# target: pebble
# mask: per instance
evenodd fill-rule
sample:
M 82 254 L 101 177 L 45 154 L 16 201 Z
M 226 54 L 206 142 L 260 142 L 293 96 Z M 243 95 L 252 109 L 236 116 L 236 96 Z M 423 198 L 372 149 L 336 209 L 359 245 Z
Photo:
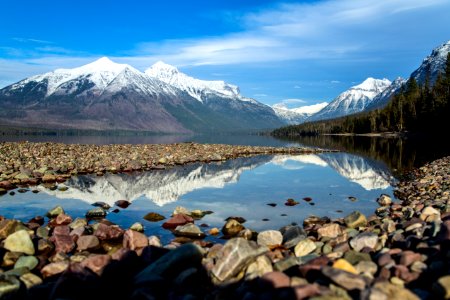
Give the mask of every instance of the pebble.
M 311 253 L 312 252 L 317 248 L 316 244 L 312 241 L 310 239 L 306 238 L 307 239 L 302 240 L 296 245 L 294 250 L 295 256 L 299 257 L 304 256 Z
M 225 224 L 222 229 L 222 233 L 226 236 L 230 237 L 234 237 L 238 235 L 239 233 L 240 232 L 246 228 L 239 222 L 234 219 L 229 219 Z

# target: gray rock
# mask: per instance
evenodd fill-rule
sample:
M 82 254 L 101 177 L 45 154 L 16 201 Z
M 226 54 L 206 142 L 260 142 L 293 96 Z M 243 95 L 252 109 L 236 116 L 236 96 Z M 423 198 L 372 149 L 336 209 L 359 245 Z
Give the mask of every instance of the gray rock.
M 294 247 L 298 244 L 298 242 L 306 238 L 307 236 L 306 232 L 301 227 L 297 226 L 288 226 L 280 230 L 283 235 L 283 243 L 284 247 L 289 248 L 287 249 Z
M 174 232 L 175 236 L 182 236 L 192 238 L 203 238 L 207 235 L 201 231 L 199 227 L 191 223 L 189 223 L 181 226 L 177 226 Z
M 281 245 L 283 238 L 281 232 L 274 230 L 267 230 L 259 233 L 257 237 L 257 241 L 258 245 L 262 246 L 266 246 L 269 247 L 277 245 Z
M 375 249 L 376 246 L 378 241 L 378 237 L 376 234 L 369 232 L 364 232 L 359 234 L 350 240 L 350 244 L 352 248 L 356 251 L 360 252 L 363 248 L 367 247 L 373 249 Z
M 256 243 L 240 238 L 234 238 L 229 240 L 218 253 L 218 258 L 216 263 L 212 270 L 212 274 L 221 282 L 231 279 L 232 277 L 236 275 L 259 256 L 267 252 L 267 248 L 263 247 L 259 247 Z
M 327 266 L 322 267 L 322 274 L 338 285 L 348 290 L 353 290 L 355 289 L 362 290 L 365 288 L 366 284 L 363 278 L 357 275 L 338 269 Z

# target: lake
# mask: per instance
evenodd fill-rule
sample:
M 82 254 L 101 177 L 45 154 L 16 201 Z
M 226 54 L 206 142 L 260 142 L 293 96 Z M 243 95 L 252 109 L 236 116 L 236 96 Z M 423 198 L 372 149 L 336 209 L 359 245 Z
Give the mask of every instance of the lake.
M 276 229 L 292 223 L 302 224 L 304 218 L 310 215 L 327 216 L 332 218 L 343 217 L 355 209 L 370 216 L 378 205 L 375 200 L 382 194 L 393 196 L 393 186 L 396 181 L 396 172 L 411 167 L 411 160 L 398 160 L 404 148 L 400 151 L 396 140 L 382 141 L 371 138 L 369 142 L 358 142 L 349 139 L 338 147 L 335 140 L 326 141 L 309 139 L 293 141 L 283 141 L 264 136 L 243 136 L 239 137 L 225 136 L 208 137 L 204 136 L 177 136 L 162 137 L 33 137 L 35 141 L 57 141 L 61 142 L 106 144 L 115 143 L 168 143 L 188 141 L 219 143 L 280 146 L 291 145 L 308 145 L 326 148 L 332 146 L 337 149 L 343 145 L 360 145 L 349 152 L 327 153 L 289 156 L 283 155 L 242 158 L 215 163 L 179 166 L 164 170 L 126 174 L 108 174 L 104 176 L 82 175 L 75 177 L 60 185 L 68 187 L 67 191 L 51 190 L 42 186 L 35 187 L 24 193 L 16 191 L 14 195 L 7 194 L 0 197 L 0 214 L 10 218 L 15 218 L 25 221 L 37 215 L 43 215 L 54 206 L 61 205 L 73 217 L 82 217 L 94 202 L 103 201 L 114 207 L 114 201 L 125 199 L 133 203 L 117 213 L 109 212 L 107 219 L 127 228 L 136 221 L 142 222 L 147 235 L 159 235 L 165 243 L 173 237 L 172 233 L 161 228 L 163 221 L 154 223 L 144 220 L 143 216 L 149 212 L 157 212 L 169 218 L 176 206 L 182 206 L 191 209 L 209 210 L 214 212 L 195 223 L 208 225 L 205 230 L 212 227 L 222 227 L 226 218 L 230 216 L 238 216 L 247 218 L 246 227 L 255 230 Z M 283 205 L 289 197 L 301 203 L 292 207 Z M 303 201 L 306 197 L 312 198 L 311 202 Z M 379 152 L 375 150 L 378 144 L 382 148 Z M 402 165 L 402 161 L 407 161 L 409 165 Z M 34 188 L 40 193 L 31 193 Z M 23 141 L 25 137 L 14 137 Z M 382 160 L 387 157 L 393 161 Z M 269 203 L 277 204 L 273 208 Z

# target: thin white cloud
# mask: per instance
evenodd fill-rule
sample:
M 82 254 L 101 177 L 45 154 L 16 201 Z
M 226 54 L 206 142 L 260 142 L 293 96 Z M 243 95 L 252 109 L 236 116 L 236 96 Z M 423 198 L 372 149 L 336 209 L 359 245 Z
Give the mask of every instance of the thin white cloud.
M 51 44 L 54 42 L 44 40 L 31 38 L 27 38 L 15 37 L 16 38 L 12 38 L 12 40 L 23 43 L 27 43 L 29 42 L 33 43 L 46 44 Z
M 255 94 L 252 96 L 257 97 L 266 97 L 269 95 L 262 93 L 257 93 L 259 94 Z
M 297 85 L 296 85 L 292 88 L 297 89 L 301 89 L 301 86 Z

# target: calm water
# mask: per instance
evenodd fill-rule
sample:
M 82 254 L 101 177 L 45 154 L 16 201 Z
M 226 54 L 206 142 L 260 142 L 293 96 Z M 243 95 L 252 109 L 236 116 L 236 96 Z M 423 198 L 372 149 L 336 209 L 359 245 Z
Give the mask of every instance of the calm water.
M 301 224 L 304 218 L 312 214 L 320 216 L 341 217 L 356 209 L 368 214 L 372 214 L 377 205 L 375 200 L 382 193 L 392 194 L 391 184 L 395 181 L 390 172 L 383 163 L 348 153 L 325 153 L 327 154 L 288 156 L 263 156 L 237 159 L 219 163 L 203 164 L 194 164 L 161 171 L 131 174 L 108 174 L 102 177 L 90 176 L 77 176 L 63 184 L 70 188 L 66 191 L 52 191 L 40 186 L 36 188 L 41 192 L 36 194 L 29 192 L 0 196 L 0 213 L 6 217 L 27 220 L 36 215 L 44 215 L 46 211 L 56 205 L 62 205 L 68 213 L 74 217 L 84 215 L 94 202 L 103 201 L 113 206 L 115 200 L 126 199 L 133 203 L 118 213 L 108 213 L 108 219 L 126 228 L 137 221 L 143 222 L 147 235 L 157 234 L 166 242 L 173 238 L 171 233 L 161 228 L 162 222 L 152 223 L 142 219 L 145 214 L 153 211 L 169 217 L 176 206 L 183 206 L 190 209 L 213 210 L 213 214 L 206 216 L 196 224 L 204 223 L 220 228 L 224 223 L 224 219 L 230 216 L 241 216 L 247 219 L 245 226 L 258 231 L 266 229 L 276 229 L 293 222 Z M 298 206 L 288 207 L 283 204 L 289 198 L 294 198 L 300 202 Z M 313 206 L 301 199 L 305 197 L 312 197 Z M 270 207 L 266 203 L 277 203 L 277 207 Z M 356 197 L 357 201 L 350 201 L 349 196 Z

